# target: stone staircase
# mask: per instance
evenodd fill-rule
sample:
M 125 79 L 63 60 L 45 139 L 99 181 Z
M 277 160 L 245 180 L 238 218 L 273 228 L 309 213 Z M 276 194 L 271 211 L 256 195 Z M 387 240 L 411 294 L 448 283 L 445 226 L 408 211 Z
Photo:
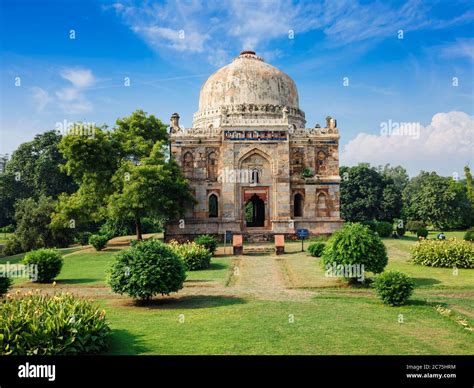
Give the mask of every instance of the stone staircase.
M 268 245 L 247 244 L 246 246 L 245 242 L 243 248 L 243 253 L 246 254 L 262 254 L 275 253 L 275 248 L 273 245 L 267 244 Z

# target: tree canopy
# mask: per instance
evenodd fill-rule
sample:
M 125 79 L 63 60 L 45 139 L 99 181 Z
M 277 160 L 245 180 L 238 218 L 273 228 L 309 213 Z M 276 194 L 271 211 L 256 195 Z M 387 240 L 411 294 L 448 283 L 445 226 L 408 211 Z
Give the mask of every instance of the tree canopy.
M 127 117 L 117 120 L 116 125 L 110 132 L 102 128 L 96 128 L 94 137 L 86 137 L 66 135 L 58 146 L 65 159 L 63 170 L 73 177 L 79 188 L 74 194 L 60 196 L 58 211 L 54 216 L 55 222 L 60 225 L 72 218 L 80 223 L 89 220 L 97 221 L 108 217 L 132 217 L 135 221 L 137 238 L 141 240 L 141 221 L 143 217 L 156 217 L 162 219 L 168 219 L 176 217 L 183 213 L 186 204 L 195 202 L 187 183 L 175 161 L 165 156 L 167 140 L 166 126 L 154 116 L 139 110 Z

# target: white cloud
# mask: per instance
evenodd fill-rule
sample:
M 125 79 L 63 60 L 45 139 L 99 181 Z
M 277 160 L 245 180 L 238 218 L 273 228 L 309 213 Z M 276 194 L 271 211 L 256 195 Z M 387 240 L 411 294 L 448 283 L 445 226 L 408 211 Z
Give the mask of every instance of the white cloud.
M 420 170 L 435 171 L 445 175 L 450 175 L 456 172 L 461 176 L 463 166 L 469 163 L 472 168 L 474 161 L 474 117 L 462 112 L 437 113 L 433 116 L 430 125 L 420 127 L 419 137 L 402 135 L 395 136 L 377 135 L 362 133 L 345 145 L 341 154 L 341 165 L 355 165 L 362 162 L 367 162 L 373 165 L 383 165 L 387 163 L 394 165 L 402 165 L 413 175 L 417 174 Z
M 401 6 L 383 2 L 359 3 L 352 0 L 329 1 L 322 4 L 316 4 L 311 1 L 291 1 L 279 0 L 254 2 L 246 0 L 221 1 L 213 0 L 203 2 L 195 0 L 187 2 L 171 1 L 160 3 L 146 2 L 138 5 L 129 1 L 118 2 L 103 9 L 115 11 L 128 26 L 144 40 L 149 46 L 158 51 L 165 48 L 183 52 L 204 53 L 209 63 L 218 63 L 213 54 L 224 51 L 235 54 L 239 49 L 253 49 L 263 51 L 271 40 L 287 38 L 290 30 L 294 31 L 295 36 L 314 30 L 320 30 L 327 38 L 320 43 L 333 47 L 347 45 L 359 42 L 378 41 L 391 36 L 395 37 L 398 30 L 402 29 L 406 32 L 421 29 L 439 29 L 468 22 L 474 19 L 474 12 L 467 12 L 458 16 L 445 19 L 437 19 L 429 12 L 432 5 L 415 0 L 410 0 Z M 182 29 L 185 33 L 185 39 L 179 39 L 179 33 Z
M 33 94 L 32 95 L 33 98 L 36 104 L 36 107 L 38 111 L 43 111 L 46 106 L 52 99 L 47 91 L 39 87 L 32 87 L 31 89 Z
M 73 114 L 77 114 L 86 113 L 92 111 L 93 107 L 92 103 L 86 98 L 85 94 L 86 88 L 96 84 L 96 79 L 90 69 L 66 68 L 59 73 L 60 77 L 68 81 L 71 85 L 57 90 L 51 93 L 39 87 L 32 87 L 33 97 L 38 111 L 43 111 L 47 105 L 58 108 L 64 113 Z
M 71 68 L 67 68 L 62 70 L 60 74 L 62 78 L 66 79 L 72 83 L 74 87 L 79 88 L 83 88 L 91 86 L 96 82 L 95 78 L 92 73 L 91 69 L 83 69 L 77 68 L 75 69 Z

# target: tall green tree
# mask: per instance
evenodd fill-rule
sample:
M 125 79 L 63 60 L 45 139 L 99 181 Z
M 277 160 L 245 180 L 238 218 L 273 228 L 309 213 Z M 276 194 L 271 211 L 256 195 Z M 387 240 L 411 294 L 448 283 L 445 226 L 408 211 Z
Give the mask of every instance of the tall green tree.
M 345 220 L 353 222 L 357 222 L 376 219 L 390 221 L 400 216 L 402 206 L 401 191 L 391 177 L 382 175 L 377 169 L 371 167 L 367 164 L 362 164 L 352 167 L 341 167 L 340 172 L 342 178 L 340 190 L 341 212 L 341 217 Z
M 14 205 L 17 200 L 24 198 L 31 198 L 38 199 L 41 195 L 56 198 L 63 192 L 68 193 L 74 192 L 77 188 L 72 178 L 60 170 L 60 165 L 66 161 L 59 151 L 58 146 L 63 136 L 54 131 L 49 131 L 42 134 L 36 135 L 32 141 L 21 144 L 13 153 L 11 158 L 6 165 L 5 172 L 0 175 L 0 206 L 2 210 L 0 214 L 0 226 L 12 223 L 14 216 Z
M 405 204 L 404 212 L 407 218 L 422 221 L 437 228 L 452 228 L 465 227 L 469 223 L 470 213 L 470 205 L 466 190 L 463 184 L 454 180 L 449 177 L 444 177 L 440 176 L 434 172 L 426 172 L 422 171 L 418 176 L 413 178 L 406 187 L 403 193 L 404 204 Z
M 127 117 L 117 120 L 116 125 L 110 132 L 97 127 L 93 138 L 88 138 L 66 135 L 60 145 L 60 149 L 66 160 L 63 168 L 80 187 L 74 194 L 61 196 L 58 211 L 54 216 L 56 224 L 63 224 L 72 218 L 79 223 L 89 220 L 98 221 L 110 217 L 132 217 L 135 221 L 137 240 L 142 238 L 141 224 L 143 217 L 155 217 L 159 219 L 171 219 L 182 213 L 187 203 L 192 203 L 193 199 L 187 183 L 176 163 L 165 157 L 167 140 L 166 126 L 157 118 L 140 110 Z

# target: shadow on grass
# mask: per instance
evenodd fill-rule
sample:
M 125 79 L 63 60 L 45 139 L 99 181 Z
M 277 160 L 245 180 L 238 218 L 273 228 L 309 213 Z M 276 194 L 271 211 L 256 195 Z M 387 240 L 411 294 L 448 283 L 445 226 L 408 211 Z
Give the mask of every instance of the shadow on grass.
M 110 344 L 109 349 L 103 354 L 106 355 L 110 354 L 121 355 L 130 355 L 128 354 L 136 355 L 144 353 L 151 350 L 151 349 L 145 346 L 140 342 L 140 338 L 145 337 L 144 335 L 132 335 L 129 331 L 120 329 L 113 329 L 109 344 Z
M 427 278 L 413 277 L 412 279 L 414 280 L 417 286 L 428 286 L 438 284 L 442 283 L 438 280 L 433 278 Z
M 97 281 L 101 279 L 91 278 L 74 278 L 72 279 L 59 279 L 57 280 L 57 284 L 74 284 L 91 283 Z
M 175 297 L 170 297 L 155 299 L 148 301 L 136 301 L 132 303 L 136 307 L 150 309 L 167 309 L 165 310 L 174 309 L 192 309 L 207 308 L 241 304 L 247 303 L 244 299 L 236 297 L 228 296 L 200 295 L 187 295 L 189 296 Z

